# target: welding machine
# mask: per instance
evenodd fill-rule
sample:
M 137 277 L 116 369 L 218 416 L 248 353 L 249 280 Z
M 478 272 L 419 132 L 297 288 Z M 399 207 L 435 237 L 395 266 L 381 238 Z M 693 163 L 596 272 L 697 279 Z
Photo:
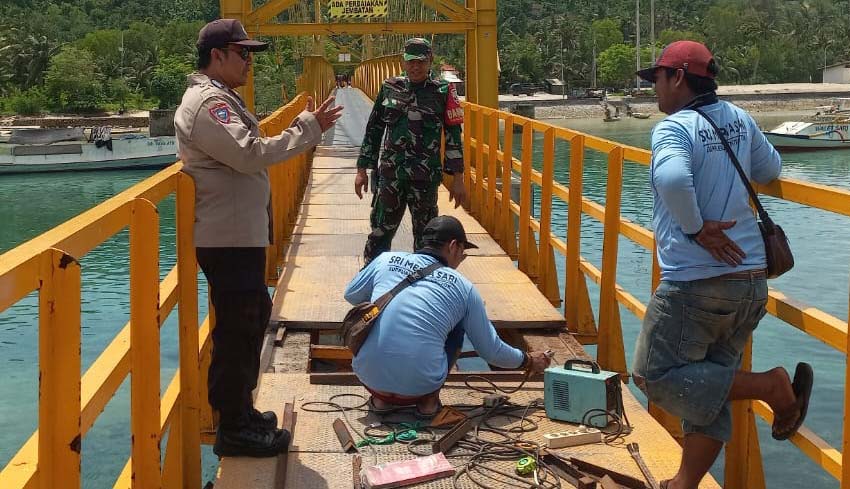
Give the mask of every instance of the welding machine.
M 574 359 L 566 361 L 564 367 L 549 367 L 544 372 L 544 397 L 546 416 L 551 419 L 594 426 L 600 428 L 606 427 L 610 418 L 619 419 L 623 417 L 623 409 L 621 385 L 618 373 L 601 370 L 597 363 L 586 360 Z

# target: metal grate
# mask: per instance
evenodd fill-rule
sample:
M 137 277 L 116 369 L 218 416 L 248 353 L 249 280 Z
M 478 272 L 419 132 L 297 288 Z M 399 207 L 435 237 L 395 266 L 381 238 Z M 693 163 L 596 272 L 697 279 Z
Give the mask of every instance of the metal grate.
M 570 411 L 570 404 L 569 382 L 555 381 L 552 384 L 552 391 L 554 399 L 554 407 L 559 410 Z

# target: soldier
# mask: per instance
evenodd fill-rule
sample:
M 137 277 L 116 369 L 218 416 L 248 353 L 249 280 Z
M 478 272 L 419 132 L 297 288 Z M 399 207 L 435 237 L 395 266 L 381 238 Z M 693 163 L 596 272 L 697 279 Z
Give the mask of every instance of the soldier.
M 208 379 L 210 405 L 220 414 L 214 452 L 220 456 L 273 456 L 287 448 L 291 434 L 278 428 L 274 412 L 261 413 L 253 408 L 252 391 L 256 386 L 262 338 L 270 316 L 271 304 L 265 281 L 265 251 L 271 237 L 270 186 L 267 167 L 308 150 L 319 143 L 322 134 L 339 118 L 341 107 L 329 109 L 332 97 L 313 112 L 313 100 L 308 100 L 307 110 L 299 114 L 291 127 L 274 137 L 262 137 L 257 120 L 234 89 L 245 84 L 252 61 L 252 52 L 266 50 L 267 43 L 251 40 L 238 20 L 221 18 L 201 28 L 197 44 L 199 73 L 189 75 L 189 86 L 175 115 L 175 125 L 179 154 L 184 164 L 183 170 L 192 176 L 196 188 L 194 238 L 197 258 L 210 287 L 210 295 L 216 314 L 216 324 L 212 334 L 213 347 Z
M 391 247 L 392 241 L 406 208 L 410 209 L 414 238 L 414 249 L 423 248 L 422 232 L 426 224 L 438 214 L 437 195 L 443 172 L 454 176 L 449 191 L 450 200 L 454 200 L 456 208 L 464 202 L 466 194 L 462 174 L 464 168 L 461 135 L 462 111 L 454 86 L 449 82 L 432 78 L 430 70 L 433 57 L 430 42 L 421 38 L 412 38 L 405 43 L 403 59 L 404 75 L 384 80 L 368 121 L 357 165 L 358 171 L 355 181 L 355 192 L 360 199 L 369 182 L 366 170 L 372 170 L 373 197 L 370 221 L 372 230 L 365 245 L 364 256 L 366 263 Z M 445 161 L 441 169 L 440 154 L 441 135 L 445 132 Z

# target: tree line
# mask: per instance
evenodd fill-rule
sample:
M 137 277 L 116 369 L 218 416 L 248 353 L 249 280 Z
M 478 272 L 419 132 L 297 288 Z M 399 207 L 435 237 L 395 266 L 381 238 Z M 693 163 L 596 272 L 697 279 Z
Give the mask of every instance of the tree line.
M 0 6 L 0 112 L 28 114 L 49 111 L 78 112 L 176 106 L 185 86 L 185 75 L 194 70 L 196 33 L 204 23 L 219 16 L 217 0 L 4 0 Z M 655 0 L 655 45 L 650 40 L 650 0 L 640 1 L 640 57 L 642 66 L 649 66 L 664 45 L 683 38 L 704 41 L 719 60 L 721 84 L 742 84 L 820 81 L 823 66 L 850 59 L 850 0 Z M 498 0 L 498 44 L 503 88 L 514 82 L 540 83 L 544 78 L 564 78 L 571 87 L 589 87 L 596 81 L 599 86 L 622 87 L 634 82 L 637 28 L 635 0 Z M 273 110 L 293 95 L 299 59 L 313 49 L 309 37 L 283 37 L 274 39 L 270 51 L 254 58 L 257 109 L 261 112 Z M 440 35 L 433 37 L 437 59 L 464 68 L 464 53 L 462 36 Z M 327 41 L 325 52 L 332 58 L 338 50 L 339 42 Z

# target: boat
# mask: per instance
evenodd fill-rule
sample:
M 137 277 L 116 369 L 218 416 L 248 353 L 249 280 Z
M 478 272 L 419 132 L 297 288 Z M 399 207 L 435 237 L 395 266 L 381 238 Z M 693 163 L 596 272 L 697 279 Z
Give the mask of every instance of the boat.
M 631 116 L 634 118 L 639 119 L 648 119 L 652 116 L 648 113 L 636 112 L 632 112 Z
M 96 127 L 91 129 L 75 128 L 59 128 L 53 129 L 23 128 L 13 129 L 0 137 L 0 174 L 115 169 L 161 168 L 177 161 L 175 136 L 159 136 L 153 137 L 139 133 L 113 131 L 111 127 Z
M 830 105 L 818 107 L 818 112 L 802 121 L 787 121 L 772 129 L 764 132 L 771 144 L 778 149 L 787 150 L 850 149 L 850 98 L 835 98 Z

